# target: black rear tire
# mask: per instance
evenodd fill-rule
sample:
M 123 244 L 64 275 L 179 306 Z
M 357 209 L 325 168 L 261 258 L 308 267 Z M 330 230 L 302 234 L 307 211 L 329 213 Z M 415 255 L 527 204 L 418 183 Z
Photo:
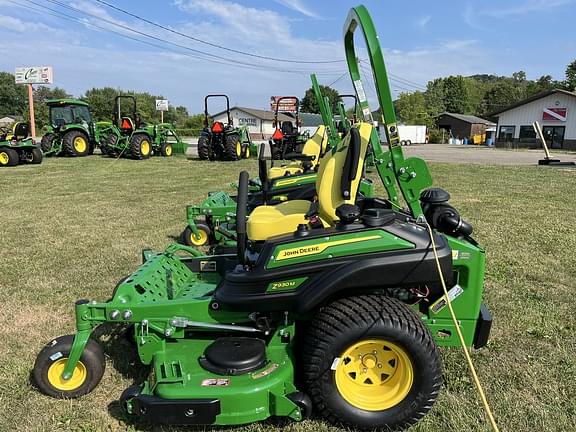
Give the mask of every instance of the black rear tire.
M 437 348 L 428 330 L 417 315 L 400 301 L 383 295 L 365 295 L 338 300 L 320 310 L 310 325 L 304 340 L 302 369 L 307 393 L 312 398 L 316 411 L 330 422 L 343 424 L 353 429 L 367 429 L 386 428 L 393 430 L 406 428 L 415 423 L 429 411 L 438 396 L 442 381 L 441 363 Z
M 38 148 L 33 148 L 31 152 L 32 157 L 30 161 L 28 162 L 31 164 L 41 164 L 41 163 L 43 159 L 43 155 L 42 151 Z
M 77 398 L 90 392 L 99 384 L 105 369 L 105 359 L 102 349 L 98 343 L 91 339 L 87 343 L 73 376 L 68 382 L 59 380 L 57 372 L 61 371 L 70 353 L 75 335 L 66 335 L 54 339 L 43 348 L 37 356 L 33 371 L 34 380 L 41 391 L 50 396 L 57 398 Z
M 56 134 L 52 133 L 48 133 L 44 135 L 43 134 L 40 145 L 42 152 L 47 152 L 52 150 L 54 142 L 55 137 L 56 139 Z
M 150 158 L 152 151 L 152 146 L 150 138 L 145 134 L 140 133 L 133 135 L 130 141 L 130 147 L 131 155 L 133 159 L 141 160 Z
M 80 157 L 88 155 L 90 148 L 90 143 L 88 137 L 84 133 L 77 130 L 72 130 L 64 135 L 62 139 L 62 143 L 64 152 L 67 156 Z
M 15 166 L 19 164 L 20 158 L 18 152 L 11 148 L 7 147 L 0 147 L 0 167 L 9 166 Z
M 198 154 L 199 159 L 204 160 L 208 160 L 210 156 L 210 141 L 208 136 L 204 135 L 203 135 L 199 137 L 198 142 L 197 148 Z
M 231 134 L 226 137 L 226 143 L 224 151 L 224 156 L 225 160 L 235 161 L 240 159 L 242 155 L 242 148 L 239 135 L 235 134 Z

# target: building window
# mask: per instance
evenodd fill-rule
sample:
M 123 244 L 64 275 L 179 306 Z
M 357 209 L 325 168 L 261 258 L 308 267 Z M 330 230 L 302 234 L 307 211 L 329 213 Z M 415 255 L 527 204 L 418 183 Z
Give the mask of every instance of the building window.
M 532 143 L 536 142 L 536 134 L 533 127 L 531 126 L 520 126 L 519 135 L 519 141 L 521 142 L 528 143 Z
M 499 141 L 504 142 L 512 142 L 514 138 L 515 130 L 515 126 L 500 126 L 499 135 Z

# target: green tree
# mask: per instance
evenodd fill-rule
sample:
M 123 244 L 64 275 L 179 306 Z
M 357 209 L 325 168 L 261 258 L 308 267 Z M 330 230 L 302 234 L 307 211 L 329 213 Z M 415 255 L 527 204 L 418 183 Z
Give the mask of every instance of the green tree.
M 438 78 L 427 83 L 427 89 L 425 93 L 426 109 L 430 116 L 435 116 L 445 111 L 446 111 L 444 80 L 443 78 Z
M 72 97 L 64 89 L 57 87 L 52 88 L 45 86 L 39 86 L 34 88 L 33 97 L 34 97 L 35 117 L 37 129 L 39 129 L 49 124 L 49 110 L 45 102 L 48 99 L 58 99 Z
M 575 91 L 576 89 L 576 60 L 575 60 L 569 64 L 568 65 L 565 72 L 566 77 L 566 81 L 565 81 L 567 89 L 571 91 Z
M 449 112 L 463 114 L 469 111 L 470 101 L 467 87 L 462 76 L 450 76 L 444 79 L 444 99 L 446 110 Z
M 517 84 L 511 79 L 507 79 L 499 82 L 490 89 L 484 96 L 483 102 L 487 113 L 492 112 L 506 107 L 523 99 L 524 92 L 518 88 Z
M 300 109 L 302 112 L 313 113 L 320 113 L 318 104 L 315 97 L 312 87 L 306 90 L 304 98 L 300 102 Z M 328 86 L 320 85 L 320 89 L 323 96 L 328 96 L 330 106 L 334 106 L 337 104 L 339 97 L 338 91 Z
M 15 84 L 15 78 L 13 74 L 5 72 L 0 72 L 0 117 L 8 115 L 18 115 L 25 116 L 27 111 L 27 91 L 25 85 Z
M 114 107 L 114 98 L 123 91 L 109 87 L 103 88 L 93 88 L 87 91 L 81 99 L 88 103 L 90 105 L 92 116 L 95 121 L 111 121 Z
M 400 93 L 395 103 L 396 112 L 399 120 L 403 123 L 409 125 L 419 125 L 424 124 L 430 126 L 432 125 L 432 120 L 426 109 L 426 100 L 423 92 L 417 91 L 410 93 Z

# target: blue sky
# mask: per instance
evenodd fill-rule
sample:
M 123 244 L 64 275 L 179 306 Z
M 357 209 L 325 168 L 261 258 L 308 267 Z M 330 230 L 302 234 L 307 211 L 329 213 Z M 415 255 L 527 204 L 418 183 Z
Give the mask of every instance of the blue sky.
M 151 25 L 113 9 L 96 0 L 0 0 L 0 39 L 2 43 L 0 70 L 14 72 L 15 66 L 54 66 L 55 84 L 78 96 L 91 87 L 109 86 L 164 95 L 173 104 L 186 106 L 192 113 L 201 111 L 204 94 L 228 92 L 232 104 L 265 108 L 270 95 L 302 95 L 310 85 L 309 72 L 317 72 L 320 83 L 329 84 L 339 79 L 333 86 L 343 93 L 352 91 L 344 62 L 324 64 L 282 63 L 249 57 L 202 44 Z M 576 0 L 447 1 L 364 1 L 376 24 L 385 53 L 394 93 L 422 89 L 431 78 L 456 74 L 487 73 L 505 75 L 523 69 L 531 80 L 550 73 L 555 79 L 563 79 L 566 65 L 576 58 Z M 343 60 L 342 28 L 348 9 L 357 3 L 343 1 L 275 0 L 164 0 L 105 0 L 113 5 L 186 35 L 238 50 L 264 56 L 305 61 Z M 238 66 L 219 64 L 223 61 L 191 50 L 198 50 L 246 64 Z M 147 40 L 153 46 L 135 41 L 126 37 Z M 157 39 L 147 38 L 130 30 L 147 34 Z M 178 47 L 161 41 L 168 41 L 182 46 Z

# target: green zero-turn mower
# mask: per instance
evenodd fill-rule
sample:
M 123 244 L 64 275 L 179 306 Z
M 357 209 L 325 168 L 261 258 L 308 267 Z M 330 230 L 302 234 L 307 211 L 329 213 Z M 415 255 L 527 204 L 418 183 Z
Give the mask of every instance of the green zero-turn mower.
M 97 128 L 92 119 L 89 104 L 80 100 L 66 98 L 64 99 L 51 99 L 46 101 L 49 111 L 50 125 L 47 132 L 42 137 L 40 146 L 45 156 L 51 156 L 55 155 L 79 157 L 93 154 L 94 150 L 98 143 Z
M 353 127 L 339 145 L 324 156 L 317 177 L 318 204 L 298 200 L 257 208 L 246 218 L 249 173 L 240 173 L 237 213 L 237 254 L 205 256 L 193 248 L 172 244 L 163 253 L 144 252 L 144 265 L 119 283 L 107 302 L 83 300 L 76 301 L 76 335 L 56 338 L 41 349 L 32 372 L 39 389 L 53 397 L 78 397 L 93 390 L 103 375 L 105 363 L 101 347 L 89 335 L 101 323 L 131 324 L 140 360 L 151 368 L 146 380 L 125 390 L 119 400 L 128 414 L 150 421 L 165 423 L 234 425 L 262 420 L 272 416 L 301 420 L 314 411 L 319 417 L 354 429 L 403 428 L 415 423 L 431 409 L 443 382 L 438 346 L 459 345 L 439 280 L 440 272 L 450 286 L 450 295 L 466 345 L 480 347 L 486 343 L 491 322 L 483 301 L 484 252 L 470 236 L 471 228 L 448 203 L 449 194 L 441 189 L 426 189 L 432 183 L 424 160 L 403 157 L 383 57 L 371 18 L 363 6 L 352 9 L 345 24 L 346 57 L 365 120 Z M 353 33 L 361 28 L 371 61 L 391 155 L 391 166 L 380 156 L 374 158 L 381 177 L 394 173 L 394 180 L 408 206 L 404 211 L 388 199 L 358 197 L 357 192 L 367 148 L 374 131 L 359 75 Z M 437 264 L 426 224 L 430 224 L 438 258 Z
M 288 164 L 275 165 L 272 159 L 272 166 L 268 169 L 264 154 L 264 144 L 261 145 L 259 160 L 259 175 L 257 179 L 250 180 L 248 213 L 261 204 L 272 205 L 292 199 L 303 199 L 312 200 L 315 196 L 316 173 L 320 159 L 328 149 L 336 146 L 340 141 L 327 98 L 323 96 L 314 74 L 311 74 L 312 86 L 319 105 L 323 123 L 305 143 L 300 153 L 291 154 L 294 160 Z M 207 198 L 199 205 L 191 205 L 186 207 L 187 225 L 181 235 L 182 243 L 189 246 L 221 245 L 234 247 L 236 240 L 235 224 L 236 220 L 236 197 L 222 191 L 209 193 Z M 362 179 L 359 192 L 366 197 L 373 195 L 373 183 L 367 179 Z
M 227 95 L 221 94 L 210 94 L 205 97 L 204 102 L 204 128 L 198 140 L 198 155 L 201 160 L 224 160 L 233 161 L 250 157 L 252 144 L 247 126 L 239 127 L 234 127 L 230 111 L 229 99 Z M 226 102 L 226 109 L 227 121 L 226 125 L 220 121 L 215 121 L 210 125 L 208 106 L 208 100 L 212 98 L 224 98 Z
M 126 157 L 139 160 L 146 159 L 153 155 L 159 155 L 168 157 L 173 155 L 174 147 L 186 149 L 180 138 L 176 133 L 172 124 L 168 123 L 154 124 L 145 124 L 137 110 L 136 98 L 131 95 L 117 95 L 114 100 L 113 122 L 101 122 L 97 124 L 98 133 L 101 138 L 99 142 L 100 149 L 103 154 L 115 157 Z M 122 101 L 128 102 L 123 106 Z
M 22 122 L 17 122 L 13 124 L 12 128 L 0 127 L 0 167 L 10 166 L 14 166 L 25 163 L 36 164 L 41 164 L 43 157 L 42 151 L 36 145 L 31 137 L 28 137 L 29 133 L 29 127 L 28 123 Z

